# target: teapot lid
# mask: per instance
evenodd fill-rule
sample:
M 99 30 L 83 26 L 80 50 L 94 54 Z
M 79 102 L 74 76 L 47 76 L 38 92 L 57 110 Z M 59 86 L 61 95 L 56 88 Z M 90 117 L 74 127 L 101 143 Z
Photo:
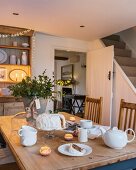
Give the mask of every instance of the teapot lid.
M 120 131 L 117 127 L 113 127 L 113 128 L 108 130 L 108 132 L 113 133 L 120 133 L 120 134 L 125 132 L 121 130 Z

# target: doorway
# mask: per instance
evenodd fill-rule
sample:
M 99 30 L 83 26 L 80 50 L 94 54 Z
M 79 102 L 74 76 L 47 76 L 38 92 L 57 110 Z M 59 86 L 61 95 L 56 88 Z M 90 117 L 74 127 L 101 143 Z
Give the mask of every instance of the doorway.
M 72 106 L 73 100 L 72 98 L 66 99 L 66 97 L 72 97 L 75 95 L 80 95 L 78 96 L 84 95 L 85 97 L 86 93 L 86 53 L 84 52 L 69 51 L 63 50 L 57 50 L 56 48 L 55 52 L 54 61 L 54 77 L 57 84 L 55 87 L 55 89 L 58 93 L 57 100 L 55 105 L 55 109 L 59 109 L 63 111 L 66 111 L 70 113 L 74 112 L 77 113 L 79 109 L 77 108 L 76 107 L 77 104 L 76 103 L 74 104 L 75 108 L 75 110 L 71 108 Z M 81 102 L 82 101 L 79 101 L 79 106 Z

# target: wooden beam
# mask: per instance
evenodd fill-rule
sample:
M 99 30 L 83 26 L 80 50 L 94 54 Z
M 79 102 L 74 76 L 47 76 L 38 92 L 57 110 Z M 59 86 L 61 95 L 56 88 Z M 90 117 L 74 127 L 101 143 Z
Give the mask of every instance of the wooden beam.
M 63 57 L 55 56 L 55 60 L 68 60 L 70 58 L 66 57 Z

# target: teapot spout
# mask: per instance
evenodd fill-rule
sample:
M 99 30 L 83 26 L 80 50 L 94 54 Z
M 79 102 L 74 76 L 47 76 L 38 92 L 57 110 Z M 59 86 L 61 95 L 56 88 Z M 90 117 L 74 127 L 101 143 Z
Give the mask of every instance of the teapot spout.
M 106 131 L 103 127 L 99 127 L 99 128 L 101 132 L 102 136 L 106 133 Z

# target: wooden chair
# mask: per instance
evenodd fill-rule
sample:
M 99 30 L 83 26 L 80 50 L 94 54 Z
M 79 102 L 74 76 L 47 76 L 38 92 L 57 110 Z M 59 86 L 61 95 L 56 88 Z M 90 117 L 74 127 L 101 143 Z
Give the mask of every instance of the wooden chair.
M 121 99 L 120 105 L 120 109 L 118 123 L 118 128 L 122 130 L 126 130 L 128 128 L 132 128 L 135 132 L 136 128 L 136 103 L 129 103 L 124 101 L 124 99 Z
M 102 112 L 102 97 L 99 98 L 101 99 L 98 99 L 86 97 L 85 104 L 85 110 L 84 117 L 85 119 L 89 119 L 96 123 L 101 124 Z
M 7 147 L 5 148 L 1 148 L 0 151 L 0 170 L 19 170 L 19 168 L 16 163 L 14 158 L 9 148 Z

